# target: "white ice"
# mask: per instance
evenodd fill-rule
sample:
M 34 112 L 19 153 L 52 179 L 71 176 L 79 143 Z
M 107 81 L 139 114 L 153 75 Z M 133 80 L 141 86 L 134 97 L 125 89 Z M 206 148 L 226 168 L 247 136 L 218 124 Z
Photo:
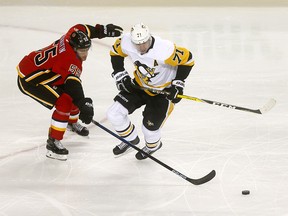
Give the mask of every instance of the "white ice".
M 248 216 L 279 216 L 288 215 L 288 71 L 288 8 L 264 8 L 182 7 L 144 8 L 130 7 L 109 7 L 105 8 L 89 7 L 2 7 L 0 9 L 0 49 L 1 53 L 0 62 L 1 83 L 0 100 L 1 119 L 0 142 L 0 216 L 96 216 L 153 216 L 205 215 L 229 216 L 233 215 Z M 52 111 L 46 109 L 20 92 L 16 82 L 17 73 L 15 68 L 22 57 L 31 51 L 44 47 L 57 39 L 75 23 L 100 24 L 114 23 L 123 26 L 127 32 L 132 25 L 141 21 L 146 23 L 154 34 L 173 41 L 178 45 L 186 47 L 192 51 L 195 59 L 195 66 L 186 82 L 185 94 L 201 98 L 219 101 L 255 109 L 262 107 L 271 98 L 275 98 L 278 104 L 264 116 L 215 106 L 183 99 L 178 105 L 162 129 L 163 148 L 153 156 L 187 176 L 193 178 L 198 178 L 215 169 L 218 175 L 210 182 L 197 187 L 193 185 L 151 160 L 137 161 L 134 156 L 136 151 L 119 158 L 113 158 L 112 149 L 120 141 L 94 125 L 89 125 L 90 133 L 89 139 L 67 132 L 63 144 L 70 150 L 69 159 L 65 162 L 45 158 L 45 144 Z M 114 81 L 111 77 L 112 68 L 110 63 L 109 50 L 115 39 L 108 38 L 100 40 L 95 39 L 88 60 L 84 62 L 83 83 L 86 95 L 92 97 L 95 107 L 95 120 L 103 122 L 104 126 L 112 130 L 111 125 L 105 119 L 105 113 L 117 92 Z M 143 136 L 141 132 L 141 109 L 130 117 L 137 127 L 143 145 Z M 242 196 L 241 191 L 247 189 L 252 193 L 247 196 Z M 127 60 L 127 69 L 132 72 L 132 64 Z

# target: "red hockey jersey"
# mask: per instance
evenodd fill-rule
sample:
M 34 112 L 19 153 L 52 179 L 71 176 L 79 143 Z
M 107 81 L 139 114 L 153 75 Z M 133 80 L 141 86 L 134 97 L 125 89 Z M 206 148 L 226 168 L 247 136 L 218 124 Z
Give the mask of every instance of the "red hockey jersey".
M 90 38 L 90 30 L 86 25 L 78 24 L 70 28 L 68 32 L 59 39 L 50 45 L 42 49 L 32 52 L 24 57 L 21 61 L 17 67 L 18 71 L 18 75 L 26 81 L 35 84 L 40 84 L 44 85 L 49 84 L 55 86 L 61 85 L 65 83 L 66 78 L 70 75 L 75 75 L 76 77 L 80 77 L 82 70 L 82 61 L 77 55 L 73 49 L 69 44 L 69 37 L 73 31 L 80 30 L 86 33 Z

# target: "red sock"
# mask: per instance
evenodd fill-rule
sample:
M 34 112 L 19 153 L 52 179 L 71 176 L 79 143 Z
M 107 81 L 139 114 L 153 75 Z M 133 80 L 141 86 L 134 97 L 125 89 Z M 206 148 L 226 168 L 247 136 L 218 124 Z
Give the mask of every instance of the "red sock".
M 68 122 L 71 110 L 73 103 L 72 104 L 72 99 L 68 94 L 64 93 L 57 99 L 55 106 L 55 110 L 52 115 L 51 125 L 49 131 L 49 135 L 50 137 L 58 140 L 62 140 L 67 127 Z
M 80 112 L 78 108 L 78 107 L 73 104 L 71 110 L 69 118 L 69 121 L 67 122 L 71 123 L 75 123 L 77 122 L 79 118 L 79 114 Z

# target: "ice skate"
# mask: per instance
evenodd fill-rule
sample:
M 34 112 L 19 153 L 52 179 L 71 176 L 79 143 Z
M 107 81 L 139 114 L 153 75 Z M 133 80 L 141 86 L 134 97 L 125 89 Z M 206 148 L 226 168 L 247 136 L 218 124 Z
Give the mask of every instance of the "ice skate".
M 67 156 L 69 152 L 62 144 L 60 141 L 49 137 L 47 141 L 47 145 L 46 146 L 47 152 L 46 156 L 49 158 L 55 159 L 63 161 L 65 161 L 67 160 Z
M 146 146 L 142 148 L 142 152 L 143 151 L 148 154 L 150 155 L 157 151 L 158 150 L 162 147 L 162 143 L 163 142 L 159 141 L 160 142 L 156 147 L 150 148 L 146 145 Z M 143 155 L 140 151 L 138 152 L 137 152 L 135 156 L 138 160 L 142 160 L 147 158 L 148 156 L 144 154 Z
M 123 142 L 120 143 L 120 144 L 116 146 L 113 150 L 114 155 L 119 156 L 123 155 L 131 151 L 133 148 L 131 147 L 127 144 Z M 138 145 L 140 141 L 139 137 L 138 136 L 132 141 L 129 142 L 133 145 Z
M 68 123 L 67 128 L 69 130 L 76 133 L 81 136 L 87 136 L 89 135 L 89 131 L 87 127 L 81 125 L 81 124 L 77 122 L 75 123 Z

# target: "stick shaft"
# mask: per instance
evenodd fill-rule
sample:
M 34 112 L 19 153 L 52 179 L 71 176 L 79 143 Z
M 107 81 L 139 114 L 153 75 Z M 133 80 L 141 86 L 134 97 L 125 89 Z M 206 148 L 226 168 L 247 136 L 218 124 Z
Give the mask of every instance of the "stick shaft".
M 225 103 L 209 100 L 205 99 L 201 99 L 199 98 L 186 95 L 179 95 L 178 93 L 177 98 L 179 98 L 186 99 L 195 101 L 196 102 L 200 102 L 209 104 L 218 106 L 223 107 L 230 109 L 240 110 L 243 111 L 250 112 L 258 114 L 262 114 L 263 113 L 259 110 L 261 109 L 252 109 L 239 106 Z M 153 89 L 145 87 L 136 86 L 137 89 L 147 90 L 157 94 L 160 94 L 169 95 L 169 92 L 164 91 L 160 90 Z
M 257 110 L 247 108 L 235 105 L 220 102 L 204 99 L 200 99 L 198 98 L 185 95 L 177 95 L 178 98 L 180 98 L 192 100 L 198 102 L 208 103 L 209 104 L 218 106 L 223 107 L 230 109 L 234 109 L 243 111 L 256 113 L 258 114 L 262 114 L 259 109 Z
M 96 121 L 92 120 L 92 121 L 94 124 L 102 129 L 107 132 L 121 141 L 127 144 L 131 147 L 145 155 L 157 163 L 181 177 L 186 180 L 188 178 L 183 174 L 182 174 L 159 160 L 151 155 L 149 154 L 148 154 L 141 149 L 134 145 L 129 142 L 123 138 L 119 136 L 113 132 Z
M 141 149 L 127 141 L 123 138 L 119 136 L 113 132 L 96 121 L 92 119 L 92 123 L 99 127 L 110 134 L 123 142 L 127 144 L 131 147 L 140 152 L 143 154 L 144 154 L 152 160 L 169 170 L 175 174 L 179 176 L 189 182 L 195 185 L 199 185 L 205 183 L 209 181 L 215 177 L 216 173 L 214 170 L 212 171 L 207 175 L 199 179 L 193 179 L 189 178 L 183 174 L 164 163 L 156 158 L 149 154 L 148 154 Z

